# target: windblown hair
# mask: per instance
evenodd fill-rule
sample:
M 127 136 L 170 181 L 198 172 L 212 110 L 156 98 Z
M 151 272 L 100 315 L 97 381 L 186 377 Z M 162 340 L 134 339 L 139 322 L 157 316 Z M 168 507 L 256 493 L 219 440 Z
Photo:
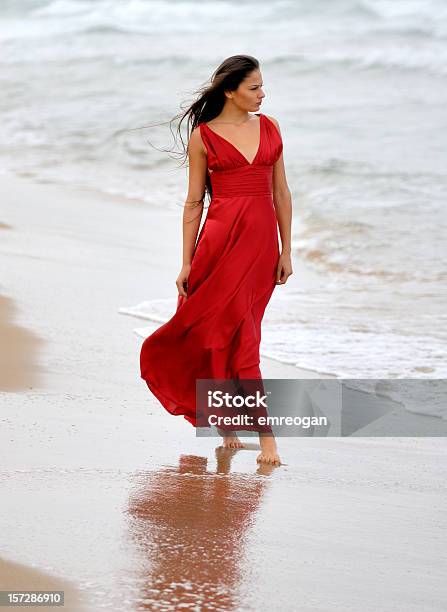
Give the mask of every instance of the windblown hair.
M 226 101 L 225 91 L 235 91 L 242 81 L 254 70 L 259 69 L 259 61 L 254 57 L 247 55 L 234 55 L 224 60 L 213 73 L 210 80 L 193 93 L 197 96 L 194 102 L 168 122 L 170 125 L 178 119 L 177 132 L 182 144 L 183 151 L 179 156 L 182 161 L 181 165 L 186 164 L 188 157 L 188 147 L 183 140 L 181 132 L 181 125 L 186 119 L 188 143 L 193 130 L 201 123 L 210 121 L 220 114 Z M 188 202 L 192 207 L 200 205 L 204 200 L 207 191 L 212 198 L 212 188 L 209 176 L 206 172 L 206 179 L 205 192 L 200 200 Z M 166 152 L 178 152 L 162 150 Z

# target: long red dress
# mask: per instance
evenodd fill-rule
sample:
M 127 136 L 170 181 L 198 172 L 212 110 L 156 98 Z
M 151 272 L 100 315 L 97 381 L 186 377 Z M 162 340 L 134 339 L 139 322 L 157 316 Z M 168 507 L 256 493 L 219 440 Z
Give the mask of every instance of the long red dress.
M 201 136 L 207 150 L 207 159 L 213 193 L 206 217 L 194 249 L 188 281 L 187 297 L 179 296 L 174 316 L 143 341 L 140 356 L 141 378 L 145 380 L 149 389 L 170 414 L 182 416 L 196 427 L 196 379 L 261 379 L 260 360 L 261 321 L 276 284 L 276 273 L 279 254 L 278 229 L 272 194 L 273 165 L 280 157 L 283 147 L 281 136 L 275 125 L 267 116 L 259 112 L 260 130 L 259 148 L 251 164 L 233 144 L 213 131 L 205 122 L 200 124 Z

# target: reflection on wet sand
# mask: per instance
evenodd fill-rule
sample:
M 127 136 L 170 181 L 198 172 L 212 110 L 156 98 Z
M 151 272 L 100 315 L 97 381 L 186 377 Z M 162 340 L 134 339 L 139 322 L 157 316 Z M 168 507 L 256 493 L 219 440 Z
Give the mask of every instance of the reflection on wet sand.
M 239 562 L 244 556 L 245 538 L 256 518 L 264 490 L 269 482 L 258 475 L 269 475 L 276 467 L 261 465 L 255 475 L 229 475 L 231 459 L 237 451 L 220 447 L 216 450 L 217 466 L 216 473 L 207 471 L 207 458 L 191 455 L 180 455 L 179 467 L 166 467 L 156 472 L 140 473 L 136 476 L 139 486 L 129 501 L 128 511 L 132 518 L 130 525 L 132 539 L 139 548 L 147 564 L 144 570 L 144 585 L 139 598 L 139 609 L 196 609 L 233 610 L 239 608 L 237 589 L 244 580 Z

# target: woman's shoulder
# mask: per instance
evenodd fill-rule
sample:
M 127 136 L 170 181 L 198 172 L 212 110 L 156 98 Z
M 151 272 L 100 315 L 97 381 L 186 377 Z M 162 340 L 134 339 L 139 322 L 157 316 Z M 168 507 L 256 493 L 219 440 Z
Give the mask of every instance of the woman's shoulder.
M 276 118 L 273 117 L 268 115 L 264 115 L 275 127 L 281 140 L 282 140 L 282 136 L 280 128 L 279 123 Z
M 272 122 L 273 122 L 277 129 L 278 129 L 279 133 L 281 133 L 280 130 L 279 122 L 278 121 L 275 117 L 268 115 L 264 114 L 264 116 Z
M 188 143 L 188 150 L 192 152 L 195 150 L 202 153 L 206 153 L 206 149 L 204 141 L 202 137 L 201 125 L 204 125 L 199 123 L 191 132 Z
M 190 140 L 197 141 L 198 143 L 201 139 L 202 133 L 201 126 L 204 125 L 200 123 L 197 125 L 192 130 L 190 136 Z

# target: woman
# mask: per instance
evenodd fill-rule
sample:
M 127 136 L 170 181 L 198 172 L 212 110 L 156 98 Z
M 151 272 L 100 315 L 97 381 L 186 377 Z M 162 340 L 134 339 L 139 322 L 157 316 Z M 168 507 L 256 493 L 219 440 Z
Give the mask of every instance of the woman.
M 189 187 L 183 215 L 183 264 L 177 280 L 178 298 L 176 314 L 143 342 L 140 357 L 141 375 L 151 391 L 171 414 L 181 415 L 196 427 L 196 379 L 261 379 L 259 350 L 262 317 L 276 285 L 283 285 L 292 273 L 291 254 L 291 198 L 285 175 L 280 128 L 276 119 L 257 112 L 265 95 L 258 61 L 251 56 L 237 55 L 225 60 L 213 74 L 210 85 L 203 89 L 197 99 L 183 114 L 182 121 L 187 115 L 191 130 L 188 146 L 189 168 Z M 261 451 L 256 462 L 281 464 L 273 432 L 269 433 L 259 433 Z M 225 448 L 244 447 L 234 431 L 219 429 Z M 206 190 L 212 196 L 208 212 L 196 243 Z M 279 252 L 278 225 L 282 248 Z

